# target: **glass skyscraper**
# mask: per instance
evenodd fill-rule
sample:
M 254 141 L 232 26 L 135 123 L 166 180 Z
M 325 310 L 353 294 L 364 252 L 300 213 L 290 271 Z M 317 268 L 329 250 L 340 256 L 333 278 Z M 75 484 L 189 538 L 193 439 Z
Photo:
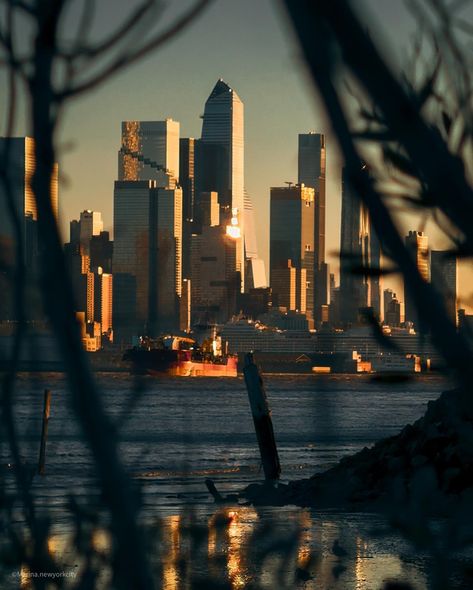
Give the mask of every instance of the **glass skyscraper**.
M 114 326 L 117 332 L 118 341 L 128 342 L 134 337 L 145 335 L 157 336 L 164 331 L 176 329 L 179 324 L 178 314 L 182 280 L 181 269 L 182 225 L 182 190 L 178 188 L 158 188 L 155 181 L 116 181 L 114 193 L 114 251 L 113 255 L 114 297 Z
M 314 188 L 296 185 L 285 187 L 271 187 L 270 214 L 270 282 L 275 299 L 281 300 L 281 289 L 286 278 L 280 279 L 291 274 L 287 269 L 295 269 L 296 274 L 304 270 L 304 281 L 301 280 L 299 301 L 304 300 L 306 308 L 298 310 L 306 312 L 312 317 L 313 313 L 314 235 Z
M 26 277 L 29 293 L 26 308 L 29 318 L 36 319 L 42 317 L 39 300 L 39 293 L 34 286 L 38 270 L 38 259 L 40 252 L 38 237 L 38 211 L 34 194 L 31 185 L 35 168 L 35 144 L 33 139 L 29 137 L 18 137 L 16 138 L 0 138 L 0 154 L 3 154 L 8 141 L 9 155 L 7 166 L 7 176 L 10 186 L 13 207 L 20 222 L 20 227 L 24 258 L 23 262 L 27 269 Z M 16 236 L 7 201 L 7 196 L 4 191 L 4 183 L 0 183 L 0 251 L 3 268 L 0 273 L 0 319 L 15 319 L 13 300 L 13 285 L 5 269 L 17 264 L 16 253 Z M 58 167 L 56 163 L 52 172 L 50 197 L 52 210 L 58 220 Z
M 314 310 L 314 320 L 322 321 L 322 307 L 328 304 L 330 299 L 329 292 L 329 271 L 325 259 L 326 196 L 326 147 L 324 134 L 311 132 L 306 134 L 298 134 L 298 182 L 315 189 L 314 202 L 314 269 L 313 302 L 309 303 L 309 308 Z
M 216 84 L 205 104 L 201 139 L 198 143 L 198 172 L 197 187 L 198 193 L 203 192 L 217 191 L 221 212 L 222 225 L 230 224 L 232 219 L 237 221 L 240 237 L 235 237 L 236 243 L 236 270 L 241 274 L 241 288 L 244 289 L 244 108 L 243 103 L 235 91 L 220 78 Z

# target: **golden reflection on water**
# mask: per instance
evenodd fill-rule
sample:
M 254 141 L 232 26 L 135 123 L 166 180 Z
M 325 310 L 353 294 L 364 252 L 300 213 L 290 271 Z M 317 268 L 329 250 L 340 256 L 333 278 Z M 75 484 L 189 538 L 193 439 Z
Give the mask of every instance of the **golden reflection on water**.
M 301 531 L 298 544 L 297 553 L 297 566 L 301 568 L 305 568 L 309 562 L 312 554 L 311 544 L 312 540 L 312 519 L 308 510 L 304 510 L 300 516 L 299 523 Z
M 245 587 L 246 583 L 244 556 L 242 550 L 242 544 L 244 540 L 244 528 L 241 523 L 238 511 L 228 511 L 227 516 L 229 520 L 227 531 L 228 544 L 227 561 L 227 566 L 228 576 L 233 588 L 237 590 Z
M 364 590 L 382 586 L 383 580 L 415 576 L 418 590 L 426 589 L 425 580 L 420 579 L 414 567 L 404 566 L 396 553 L 380 553 L 372 547 L 373 541 L 358 535 L 351 535 L 339 519 L 314 519 L 310 510 L 281 511 L 275 519 L 273 513 L 268 520 L 263 513 L 249 507 L 227 507 L 208 518 L 205 528 L 205 515 L 195 519 L 189 514 L 168 516 L 163 518 L 160 525 L 161 550 L 151 557 L 159 567 L 161 587 L 165 590 L 186 590 L 189 586 L 191 577 L 197 573 L 222 582 L 227 581 L 233 590 L 242 590 L 252 582 L 268 588 L 274 588 L 274 574 L 283 562 L 283 556 L 277 553 L 268 554 L 262 563 L 255 563 L 259 547 L 253 543 L 253 535 L 260 524 L 271 526 L 267 534 L 276 539 L 281 535 L 290 535 L 292 531 L 300 531 L 294 538 L 296 543 L 287 549 L 291 556 L 284 566 L 286 579 L 290 580 L 298 567 L 310 576 L 304 584 L 305 590 L 341 590 L 349 587 L 353 590 Z M 80 575 L 81 566 L 80 559 L 76 561 L 71 534 L 60 533 L 50 535 L 47 540 L 47 547 L 51 557 L 59 563 L 66 559 L 66 563 L 80 563 L 76 571 Z M 111 539 L 107 530 L 95 528 L 90 537 L 91 547 L 98 553 L 106 554 L 110 550 Z M 26 590 L 32 588 L 30 572 L 26 566 L 22 566 L 19 573 L 19 589 Z M 340 558 L 334 555 L 332 547 L 337 538 L 347 551 L 347 556 Z M 192 525 L 200 522 L 200 543 L 192 538 Z M 333 567 L 342 565 L 345 569 L 339 579 L 334 578 Z M 65 580 L 65 588 L 69 587 L 73 580 Z M 100 580 L 103 585 L 106 576 Z
M 165 519 L 165 531 L 169 544 L 168 551 L 164 554 L 162 559 L 163 573 L 163 587 L 167 590 L 179 590 L 179 574 L 177 566 L 177 563 L 180 556 L 180 549 L 181 545 L 180 538 L 181 515 L 173 515 Z

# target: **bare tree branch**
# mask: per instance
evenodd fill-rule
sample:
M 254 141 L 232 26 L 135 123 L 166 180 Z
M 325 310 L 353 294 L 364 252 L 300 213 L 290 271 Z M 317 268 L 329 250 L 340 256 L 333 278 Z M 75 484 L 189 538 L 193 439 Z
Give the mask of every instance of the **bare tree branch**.
M 336 43 L 340 43 L 339 30 L 336 37 L 330 28 L 331 20 L 326 12 L 331 13 L 326 3 L 320 0 L 310 3 L 303 0 L 284 0 L 297 33 L 312 76 L 319 89 L 344 156 L 349 179 L 359 196 L 367 205 L 377 234 L 382 241 L 385 252 L 402 270 L 411 295 L 416 304 L 421 318 L 431 327 L 434 343 L 452 368 L 456 369 L 466 388 L 470 385 L 473 374 L 471 363 L 472 356 L 469 343 L 462 335 L 458 335 L 455 328 L 448 318 L 442 301 L 432 286 L 424 281 L 419 272 L 416 264 L 403 244 L 390 214 L 368 175 L 363 172 L 363 163 L 356 150 L 334 81 L 336 74 L 334 66 L 334 55 L 336 55 Z M 381 98 L 375 102 L 384 112 L 388 110 Z M 335 4 L 342 13 L 346 3 L 341 0 Z M 389 127 L 397 130 L 393 123 Z
M 464 235 L 467 246 L 473 253 L 473 231 L 470 220 L 473 219 L 473 192 L 466 179 L 464 166 L 461 159 L 451 154 L 438 131 L 425 122 L 419 112 L 419 105 L 409 97 L 379 55 L 374 45 L 347 2 L 343 0 L 331 3 L 314 0 L 314 14 L 332 29 L 345 62 L 365 88 L 382 112 L 386 122 L 406 150 L 413 164 L 431 188 L 437 202 Z M 296 0 L 293 6 L 304 13 L 309 10 L 305 1 Z M 455 199 L 450 198 L 451 193 L 455 195 Z
M 135 51 L 124 52 L 116 58 L 98 74 L 83 82 L 71 87 L 67 87 L 56 93 L 56 100 L 60 102 L 67 98 L 75 97 L 91 89 L 105 81 L 114 74 L 135 63 L 173 38 L 190 24 L 202 11 L 206 7 L 210 4 L 211 0 L 197 0 L 194 6 L 184 15 L 177 20 L 167 29 Z M 112 39 L 106 43 L 111 47 L 116 42 Z M 137 23 L 142 17 L 135 14 L 132 18 L 138 18 Z M 142 9 L 146 12 L 148 9 L 143 4 Z

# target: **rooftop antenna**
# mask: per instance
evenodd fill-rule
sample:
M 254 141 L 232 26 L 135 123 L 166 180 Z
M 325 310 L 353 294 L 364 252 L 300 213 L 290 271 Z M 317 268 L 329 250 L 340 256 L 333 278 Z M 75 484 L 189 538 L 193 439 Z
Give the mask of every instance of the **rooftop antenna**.
M 285 184 L 289 185 L 288 186 L 288 188 L 292 188 L 291 187 L 294 183 L 291 181 L 285 181 Z

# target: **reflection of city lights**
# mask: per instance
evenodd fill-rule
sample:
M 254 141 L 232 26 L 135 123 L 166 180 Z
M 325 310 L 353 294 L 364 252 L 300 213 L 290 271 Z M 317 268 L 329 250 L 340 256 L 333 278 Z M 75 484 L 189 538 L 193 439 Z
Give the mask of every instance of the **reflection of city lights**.
M 102 529 L 94 529 L 91 538 L 91 542 L 92 546 L 97 553 L 105 553 L 109 548 L 111 544 L 110 536 L 106 530 Z
M 312 541 L 311 528 L 312 524 L 309 510 L 301 513 L 299 524 L 301 531 L 300 537 L 297 546 L 297 557 L 298 567 L 305 568 L 309 564 L 311 556 L 311 550 L 310 546 Z
M 180 555 L 180 515 L 169 516 L 166 520 L 165 526 L 169 544 L 168 546 L 168 550 L 163 557 L 163 587 L 167 590 L 176 590 L 179 586 L 179 575 L 177 567 L 177 563 Z
M 242 541 L 242 531 L 240 523 L 238 521 L 238 512 L 228 510 L 227 515 L 229 521 L 228 530 L 227 528 L 228 540 L 227 569 L 230 581 L 233 589 L 237 590 L 245 587 L 246 583 L 242 561 L 242 553 L 241 549 Z
M 234 225 L 231 225 L 226 227 L 226 234 L 230 237 L 234 239 L 237 239 L 241 237 L 241 231 L 239 227 Z

